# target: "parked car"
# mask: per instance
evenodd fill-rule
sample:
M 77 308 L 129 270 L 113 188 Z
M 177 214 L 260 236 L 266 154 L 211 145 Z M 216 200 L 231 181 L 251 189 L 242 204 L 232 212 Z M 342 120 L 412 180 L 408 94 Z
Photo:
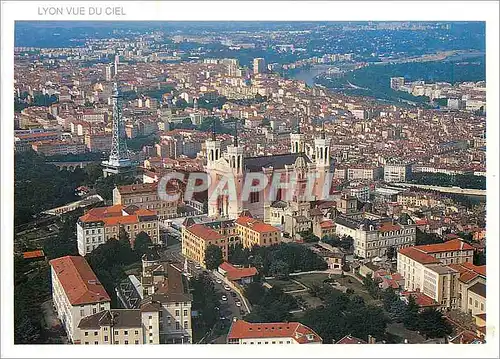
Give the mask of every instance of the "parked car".
M 227 299 L 228 299 L 226 295 L 223 295 L 221 299 L 223 300 L 221 301 L 227 301 Z
M 234 292 L 232 292 L 230 293 L 232 297 L 236 297 L 238 295 Z
M 245 311 L 242 309 L 240 309 L 240 315 L 245 315 Z
M 221 284 L 222 282 L 222 280 L 218 278 L 216 279 L 216 283 Z
M 201 267 L 198 263 L 196 266 L 195 264 L 195 269 L 200 270 L 201 268 Z
M 230 291 L 231 288 L 227 285 L 224 285 L 224 289 L 227 291 Z
M 241 307 L 241 301 L 240 303 L 239 301 L 235 303 L 237 307 Z

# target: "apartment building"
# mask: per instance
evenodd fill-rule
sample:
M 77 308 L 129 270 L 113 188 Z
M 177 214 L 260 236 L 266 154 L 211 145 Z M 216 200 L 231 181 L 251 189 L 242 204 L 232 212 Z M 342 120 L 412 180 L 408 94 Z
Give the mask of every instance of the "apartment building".
M 250 217 L 242 216 L 235 220 L 236 231 L 244 248 L 251 248 L 256 245 L 261 246 L 268 246 L 280 243 L 281 239 L 280 231 L 275 227 L 271 225 Z
M 77 240 L 79 255 L 84 256 L 92 251 L 100 245 L 112 238 L 118 239 L 121 227 L 128 233 L 132 248 L 136 237 L 141 231 L 147 233 L 150 237 L 153 243 L 159 243 L 159 230 L 158 217 L 155 211 L 145 209 L 141 209 L 134 205 L 126 206 L 118 204 L 110 207 L 100 207 L 91 209 L 84 215 L 80 217 L 77 222 Z
M 411 207 L 415 208 L 424 207 L 432 207 L 440 204 L 442 202 L 434 196 L 429 194 L 425 194 L 410 192 L 404 192 L 397 194 L 397 203 L 406 207 Z
M 224 259 L 227 260 L 228 250 L 230 245 L 234 245 L 240 242 L 236 228 L 234 219 L 214 219 L 210 217 L 204 217 L 200 218 L 189 218 L 183 223 L 182 232 L 182 252 L 184 256 L 204 266 L 205 251 L 208 246 L 212 244 L 220 247 L 222 251 Z
M 146 210 L 153 210 L 157 213 L 158 219 L 163 220 L 177 216 L 178 201 L 165 201 L 160 198 L 158 192 L 158 182 L 155 183 L 149 183 L 135 184 L 116 187 L 113 190 L 113 205 L 133 205 Z
M 113 309 L 98 313 L 82 318 L 78 326 L 82 345 L 101 345 L 105 344 L 114 345 L 131 345 L 154 344 L 159 344 L 159 337 L 158 332 L 161 307 L 160 303 L 146 303 L 139 309 Z
M 475 296 L 473 291 L 470 295 L 464 291 L 471 286 L 467 285 L 460 285 L 460 279 L 465 280 L 471 275 L 469 274 L 462 276 L 460 268 L 464 273 L 470 271 L 466 268 L 472 263 L 472 255 L 469 255 L 469 251 L 472 252 L 472 247 L 460 240 L 453 240 L 445 243 L 403 248 L 399 250 L 397 258 L 397 268 L 399 272 L 405 280 L 404 286 L 406 290 L 414 291 L 418 290 L 433 300 L 442 308 L 459 309 L 467 307 L 466 303 L 468 296 Z
M 54 140 L 48 141 L 40 141 L 34 142 L 30 145 L 35 152 L 43 154 L 46 156 L 60 155 L 77 154 L 85 153 L 87 151 L 87 147 L 81 143 L 64 141 Z
M 82 318 L 109 310 L 111 299 L 85 259 L 79 256 L 65 256 L 50 261 L 53 305 L 70 341 L 75 344 L 81 343 L 82 340 L 78 326 Z
M 340 178 L 350 180 L 360 180 L 375 181 L 383 177 L 383 168 L 375 166 L 362 166 L 358 167 L 356 166 L 352 166 L 347 168 L 342 169 L 340 168 L 335 170 L 334 178 Z
M 377 218 L 368 214 L 353 213 L 339 215 L 335 220 L 336 228 L 335 226 L 336 234 L 341 237 L 345 235 L 354 238 L 354 253 L 361 258 L 368 259 L 386 256 L 388 249 L 392 247 L 397 250 L 405 247 L 414 246 L 416 239 L 416 226 L 413 220 L 406 214 L 401 215 L 396 221 L 390 218 Z
M 386 164 L 384 167 L 384 182 L 405 182 L 410 179 L 412 169 L 410 164 Z
M 298 322 L 255 323 L 251 323 L 234 318 L 227 337 L 227 344 L 269 345 L 274 344 L 322 344 L 322 338 L 314 331 L 308 327 Z
M 431 255 L 439 260 L 445 264 L 460 264 L 466 262 L 473 263 L 473 247 L 467 243 L 458 238 L 456 239 L 450 240 L 444 243 L 439 244 L 423 245 L 414 247 L 420 251 L 427 254 Z
M 477 266 L 470 262 L 465 262 L 461 264 L 451 264 L 448 266 L 459 272 L 458 283 L 458 301 L 459 309 L 472 315 L 484 314 L 486 310 L 486 266 Z
M 56 132 L 50 132 L 31 130 L 29 131 L 16 131 L 14 138 L 15 150 L 17 152 L 23 152 L 32 149 L 32 144 L 37 142 L 44 141 L 51 141 L 60 139 L 60 134 Z
M 90 152 L 106 152 L 111 150 L 111 145 L 112 141 L 111 138 L 111 134 L 106 133 L 102 132 L 103 133 L 89 133 L 85 135 L 84 140 L 85 144 Z
M 350 195 L 355 197 L 361 201 L 364 202 L 368 202 L 370 199 L 370 187 L 367 185 L 360 184 L 356 186 L 349 189 L 349 193 Z
M 192 296 L 189 291 L 189 286 L 186 277 L 184 277 L 179 269 L 169 263 L 162 263 L 158 257 L 151 260 L 143 260 L 143 269 L 141 279 L 144 299 L 141 303 L 160 303 L 160 311 L 158 332 L 153 335 L 158 334 L 160 343 L 187 344 L 192 343 L 192 319 L 191 315 L 192 303 Z

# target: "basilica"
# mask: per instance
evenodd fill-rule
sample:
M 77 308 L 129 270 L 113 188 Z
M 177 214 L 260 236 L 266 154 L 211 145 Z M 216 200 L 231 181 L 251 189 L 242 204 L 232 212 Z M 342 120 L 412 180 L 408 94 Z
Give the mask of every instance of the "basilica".
M 217 140 L 214 133 L 211 138 L 206 141 L 207 162 L 205 170 L 210 177 L 212 185 L 209 190 L 209 216 L 217 218 L 236 218 L 243 213 L 249 213 L 252 217 L 261 219 L 270 224 L 282 226 L 293 220 L 293 225 L 289 226 L 299 232 L 302 222 L 304 229 L 311 228 L 310 213 L 312 201 L 321 199 L 325 187 L 330 185 L 333 172 L 333 164 L 330 159 L 330 139 L 326 137 L 323 129 L 320 136 L 314 140 L 314 147 L 307 147 L 305 141 L 305 134 L 301 133 L 299 126 L 290 136 L 290 153 L 252 157 L 246 157 L 244 147 L 238 143 L 238 137 L 236 133 L 232 145 L 228 146 L 226 152 L 222 153 L 221 142 Z M 250 192 L 246 199 L 243 195 L 245 185 L 250 185 L 249 181 L 254 181 L 252 174 L 264 174 L 268 179 L 266 187 L 258 191 Z M 232 196 L 226 191 L 219 191 L 215 193 L 215 184 L 219 183 L 223 177 L 230 177 L 234 182 L 237 196 Z M 294 182 L 294 186 L 289 185 Z

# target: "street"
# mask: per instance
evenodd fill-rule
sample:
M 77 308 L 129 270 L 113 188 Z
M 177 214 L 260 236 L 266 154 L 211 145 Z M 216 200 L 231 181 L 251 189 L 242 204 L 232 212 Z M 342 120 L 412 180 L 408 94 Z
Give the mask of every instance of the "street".
M 214 275 L 211 271 L 205 270 L 195 263 L 189 260 L 188 261 L 188 272 L 193 276 L 208 275 L 211 280 L 214 284 L 216 290 L 220 295 L 219 304 L 220 312 L 220 318 L 226 318 L 220 320 L 231 320 L 235 317 L 241 319 L 247 312 L 240 296 L 238 293 L 232 290 L 228 290 L 224 289 L 224 283 Z M 183 265 L 184 267 L 185 259 L 181 252 L 181 242 L 169 246 L 161 252 L 162 259 L 174 259 Z M 226 301 L 222 300 L 223 294 L 227 297 Z M 237 301 L 241 303 L 241 308 L 236 305 Z

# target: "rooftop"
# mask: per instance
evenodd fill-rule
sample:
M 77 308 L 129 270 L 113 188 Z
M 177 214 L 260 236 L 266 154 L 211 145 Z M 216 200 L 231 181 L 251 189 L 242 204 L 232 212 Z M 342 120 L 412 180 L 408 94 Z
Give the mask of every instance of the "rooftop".
M 108 302 L 111 300 L 103 286 L 99 281 L 84 257 L 76 256 L 67 256 L 51 260 L 50 264 L 53 270 L 65 292 L 71 305 L 79 305 L 104 302 Z
M 399 250 L 399 253 L 409 258 L 422 264 L 425 264 L 440 263 L 440 260 L 437 259 L 431 255 L 426 253 L 422 251 L 417 247 L 407 247 Z
M 217 240 L 222 239 L 225 237 L 216 231 L 202 224 L 195 224 L 191 226 L 186 228 L 186 230 L 190 232 L 196 236 L 206 241 L 211 240 Z
M 426 253 L 432 253 L 452 251 L 467 250 L 473 250 L 473 247 L 466 243 L 460 239 L 453 239 L 444 243 L 425 245 L 418 246 L 414 247 Z
M 299 344 L 316 343 L 321 343 L 322 339 L 316 332 L 298 322 L 255 323 L 250 323 L 243 320 L 235 320 L 232 324 L 227 337 L 228 340 L 234 339 L 269 338 L 294 338 Z
M 237 219 L 236 218 L 236 223 L 243 226 L 253 230 L 254 231 L 262 233 L 273 232 L 275 232 L 279 230 L 275 227 L 271 225 L 250 217 L 242 216 Z

